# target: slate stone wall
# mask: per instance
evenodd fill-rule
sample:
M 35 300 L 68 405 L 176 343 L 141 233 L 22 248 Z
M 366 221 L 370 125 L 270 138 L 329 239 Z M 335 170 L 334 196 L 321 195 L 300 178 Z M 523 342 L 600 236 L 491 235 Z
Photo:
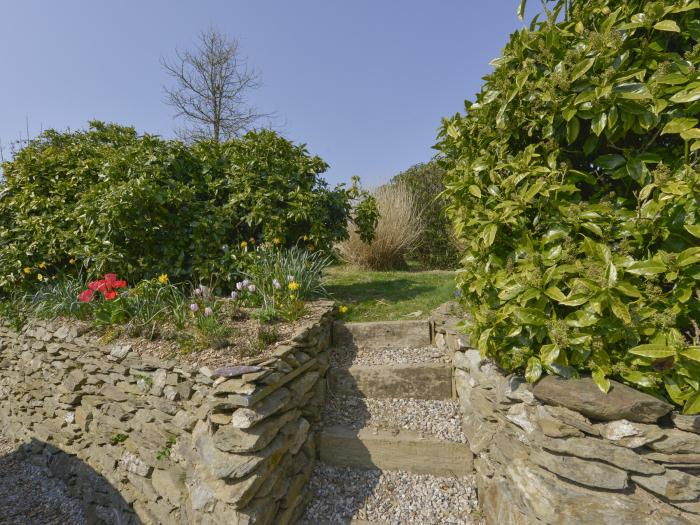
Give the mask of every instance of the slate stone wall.
M 460 313 L 456 304 L 446 304 L 433 313 L 431 324 L 435 345 L 452 352 L 455 371 L 455 388 L 464 412 L 463 427 L 473 453 L 480 504 L 488 524 L 631 524 L 700 524 L 700 418 L 671 413 L 672 406 L 616 382 L 607 397 L 588 379 L 566 381 L 551 377 L 542 380 L 533 388 L 517 375 L 506 376 L 491 360 L 481 358 L 457 325 Z
M 21 443 L 32 461 L 48 466 L 82 502 L 93 523 L 196 524 L 292 524 L 303 511 L 307 498 L 306 487 L 316 457 L 313 424 L 319 420 L 323 405 L 333 313 L 332 303 L 322 302 L 322 314 L 300 328 L 289 342 L 280 345 L 272 357 L 246 362 L 247 368 L 231 368 L 224 378 L 205 367 L 195 370 L 171 361 L 149 360 L 134 354 L 129 347 L 99 344 L 74 326 L 49 322 L 33 322 L 17 334 L 0 320 L 0 419 L 5 434 Z M 74 465 L 86 465 L 101 477 L 102 486 Z

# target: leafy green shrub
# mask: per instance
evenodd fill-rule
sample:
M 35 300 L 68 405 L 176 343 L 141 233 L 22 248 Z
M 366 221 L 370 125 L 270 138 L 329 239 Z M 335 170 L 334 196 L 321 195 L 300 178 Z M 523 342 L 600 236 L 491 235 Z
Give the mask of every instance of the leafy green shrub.
M 543 372 L 569 377 L 589 371 L 601 389 L 607 391 L 611 377 L 684 406 L 685 413 L 700 413 L 700 350 L 696 320 L 700 317 L 700 223 L 700 175 L 697 170 L 700 129 L 700 5 L 693 1 L 574 0 L 563 18 L 564 1 L 550 2 L 549 19 L 514 33 L 474 103 L 465 102 L 465 113 L 444 121 L 439 144 L 448 173 L 447 193 L 459 236 L 468 246 L 459 285 L 473 317 L 471 328 L 474 343 L 507 370 L 524 370 L 529 381 L 536 381 Z
M 133 283 L 165 273 L 178 281 L 197 280 L 228 288 L 240 274 L 235 249 L 241 241 L 276 242 L 283 246 L 303 245 L 311 249 L 328 250 L 334 242 L 345 237 L 353 190 L 342 187 L 330 188 L 319 175 L 328 167 L 320 158 L 309 155 L 304 146 L 295 145 L 272 131 L 253 132 L 222 145 L 204 141 L 190 146 L 148 135 L 138 135 L 134 129 L 92 121 L 89 131 L 67 132 L 46 131 L 2 166 L 6 180 L 0 199 L 0 292 L 20 288 L 31 290 L 47 278 L 62 273 L 78 275 L 81 267 L 95 274 L 115 271 Z
M 391 183 L 396 184 L 404 184 L 413 192 L 416 203 L 420 211 L 424 228 L 412 257 L 427 269 L 453 269 L 457 267 L 459 262 L 459 256 L 451 223 L 445 209 L 447 204 L 446 199 L 442 194 L 445 189 L 445 172 L 435 160 L 427 163 L 415 165 L 392 178 Z

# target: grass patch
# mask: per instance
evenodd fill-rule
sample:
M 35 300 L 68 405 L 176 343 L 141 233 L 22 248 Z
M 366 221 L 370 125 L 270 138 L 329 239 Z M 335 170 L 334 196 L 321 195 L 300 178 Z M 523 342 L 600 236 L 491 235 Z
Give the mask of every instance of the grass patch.
M 329 294 L 339 303 L 348 307 L 349 311 L 339 316 L 346 321 L 364 321 L 424 319 L 428 317 L 431 311 L 444 302 L 454 299 L 455 281 L 455 271 L 390 271 L 384 272 L 363 270 L 348 266 L 334 266 L 326 270 L 323 284 Z

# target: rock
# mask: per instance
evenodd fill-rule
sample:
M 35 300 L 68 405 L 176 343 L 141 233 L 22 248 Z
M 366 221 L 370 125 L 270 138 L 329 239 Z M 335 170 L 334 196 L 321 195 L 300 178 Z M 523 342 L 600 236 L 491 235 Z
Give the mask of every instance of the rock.
M 649 447 L 658 452 L 669 454 L 692 454 L 700 451 L 700 435 L 693 433 L 685 432 L 675 429 L 663 430 L 663 438 L 648 444 Z
M 87 378 L 84 373 L 80 370 L 77 369 L 70 372 L 65 378 L 61 384 L 63 391 L 70 393 L 75 391 L 82 386 L 86 382 Z
M 545 403 L 557 406 L 562 406 L 576 411 L 594 420 L 609 421 L 624 419 L 635 422 L 653 423 L 672 410 L 672 406 L 651 396 L 614 381 L 610 381 L 611 387 L 609 392 L 605 395 L 590 378 L 576 379 L 565 379 L 553 376 L 547 376 L 539 381 L 533 388 L 533 393 L 537 399 Z
M 627 473 L 614 467 L 594 461 L 587 461 L 576 457 L 553 455 L 534 448 L 530 453 L 530 460 L 534 463 L 553 473 L 581 484 L 594 487 L 612 490 L 626 489 L 628 482 Z
M 654 452 L 644 454 L 643 457 L 656 462 L 672 464 L 677 466 L 682 465 L 697 467 L 700 467 L 700 450 L 699 453 L 691 454 L 666 454 Z
M 234 427 L 243 429 L 250 428 L 264 419 L 273 415 L 288 404 L 291 397 L 288 389 L 282 387 L 258 403 L 254 405 L 254 408 L 240 408 L 235 411 L 232 416 L 231 423 Z
M 700 496 L 700 478 L 675 470 L 667 470 L 664 474 L 653 476 L 644 476 L 632 475 L 632 480 L 653 493 L 660 495 L 672 501 L 692 501 L 696 499 Z
M 223 366 L 225 367 L 218 368 L 209 376 L 214 377 L 236 377 L 241 376 L 244 374 L 250 374 L 254 372 L 258 372 L 263 369 L 258 366 Z
M 156 469 L 151 477 L 152 485 L 157 492 L 174 506 L 180 506 L 184 487 L 185 473 L 183 469 L 177 466 L 173 466 L 166 470 L 162 470 Z
M 119 462 L 122 467 L 129 472 L 145 477 L 149 475 L 151 471 L 151 467 L 147 464 L 138 456 L 125 450 Z
M 637 454 L 630 449 L 610 444 L 605 441 L 588 438 L 572 438 L 568 439 L 544 439 L 541 444 L 545 449 L 555 452 L 571 455 L 582 458 L 604 461 L 625 470 L 646 474 L 662 474 L 665 469 L 661 466 Z
M 167 372 L 165 369 L 159 368 L 154 373 L 152 377 L 152 384 L 150 392 L 152 396 L 161 396 L 163 392 L 164 387 L 166 386 Z
M 309 391 L 314 385 L 320 376 L 319 372 L 313 371 L 304 374 L 293 382 L 288 386 L 296 400 L 301 397 Z
M 281 431 L 290 437 L 289 448 L 292 454 L 297 454 L 305 442 L 309 432 L 310 424 L 305 418 L 301 417 L 298 420 L 288 423 Z
M 120 361 L 126 358 L 131 351 L 132 347 L 131 345 L 117 345 L 112 348 L 109 355 L 116 360 Z
M 215 381 L 214 394 L 217 395 L 224 395 L 229 393 L 248 394 L 252 394 L 256 388 L 255 384 L 246 382 L 241 379 L 227 379 L 217 385 Z
M 528 384 L 522 376 L 512 375 L 508 377 L 507 387 L 505 393 L 505 397 L 510 400 L 523 402 L 529 404 L 534 404 L 534 396 L 528 386 Z
M 688 416 L 690 415 L 682 415 L 677 413 L 673 413 L 671 417 L 675 426 L 679 429 L 685 431 L 697 433 L 700 433 L 700 415 Z
M 631 422 L 623 419 L 602 425 L 597 425 L 600 431 L 601 436 L 609 440 L 616 442 L 616 444 L 630 448 L 638 448 L 663 438 L 665 433 L 658 426 Z
M 279 416 L 269 418 L 248 430 L 244 430 L 236 428 L 231 425 L 224 426 L 219 428 L 214 435 L 214 443 L 216 447 L 223 451 L 230 452 L 254 452 L 260 450 L 269 444 L 275 437 L 281 428 L 289 422 L 298 418 L 302 413 L 296 409 L 287 412 Z

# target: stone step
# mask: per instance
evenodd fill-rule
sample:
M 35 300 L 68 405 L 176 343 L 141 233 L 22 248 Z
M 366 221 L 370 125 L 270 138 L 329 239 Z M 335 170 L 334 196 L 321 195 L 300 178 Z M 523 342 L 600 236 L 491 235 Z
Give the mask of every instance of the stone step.
M 332 426 L 321 430 L 319 452 L 321 461 L 331 466 L 404 471 L 419 474 L 427 474 L 439 476 L 463 476 L 471 474 L 473 470 L 473 457 L 468 444 L 442 440 L 432 437 L 421 437 L 418 433 L 408 430 L 384 430 L 365 428 L 358 431 L 341 426 Z
M 431 342 L 429 321 L 424 320 L 415 321 L 395 321 L 373 322 L 345 323 L 336 321 L 333 326 L 333 342 L 337 345 L 354 345 L 358 347 L 368 346 L 383 347 L 416 347 L 429 346 Z
M 387 365 L 354 365 L 347 368 L 331 367 L 328 372 L 328 382 L 330 390 L 336 395 L 384 398 L 450 399 L 453 395 L 452 378 L 453 373 L 451 364 L 438 362 L 428 362 L 424 363 Z

